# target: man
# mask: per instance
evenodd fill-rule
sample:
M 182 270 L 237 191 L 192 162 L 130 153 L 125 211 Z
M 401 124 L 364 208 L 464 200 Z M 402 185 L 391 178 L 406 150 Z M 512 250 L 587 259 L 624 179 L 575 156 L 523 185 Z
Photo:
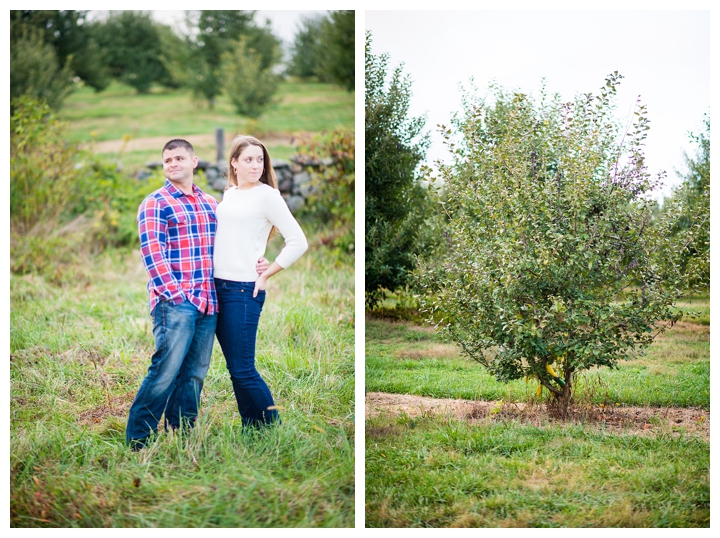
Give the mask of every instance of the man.
M 182 426 L 192 427 L 197 417 L 200 395 L 210 363 L 217 318 L 218 305 L 213 276 L 213 247 L 216 229 L 216 200 L 203 192 L 193 183 L 193 173 L 198 161 L 191 143 L 181 139 L 173 139 L 164 146 L 162 153 L 165 185 L 145 198 L 138 210 L 138 222 L 143 262 L 149 275 L 148 290 L 156 349 L 149 370 L 130 409 L 125 439 L 134 451 L 143 448 L 151 434 L 157 431 L 160 416 L 165 413 L 164 426 L 176 429 Z M 259 275 L 267 269 L 268 262 L 263 258 L 258 263 Z

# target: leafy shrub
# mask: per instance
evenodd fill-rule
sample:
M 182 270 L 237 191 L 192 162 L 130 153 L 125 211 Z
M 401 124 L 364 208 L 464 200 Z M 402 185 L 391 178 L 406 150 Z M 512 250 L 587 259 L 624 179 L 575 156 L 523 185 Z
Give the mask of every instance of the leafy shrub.
M 339 129 L 301 142 L 299 152 L 310 162 L 318 163 L 310 172 L 312 189 L 302 213 L 313 217 L 329 226 L 330 232 L 327 242 L 344 252 L 350 253 L 354 251 L 355 236 L 354 232 L 355 210 L 355 142 L 354 131 L 349 129 Z
M 274 73 L 271 65 L 263 66 L 263 57 L 254 49 L 249 46 L 247 36 L 241 36 L 233 45 L 231 49 L 222 54 L 221 71 L 223 75 L 223 87 L 235 107 L 236 113 L 253 118 L 258 118 L 267 108 L 275 102 L 274 96 L 277 90 L 279 82 L 279 76 Z
M 585 94 L 566 104 L 557 96 L 536 103 L 530 96 L 496 87 L 491 101 L 467 95 L 464 113 L 455 122 L 461 141 L 453 146 L 453 132 L 443 129 L 455 162 L 441 167 L 439 173 L 448 195 L 444 207 L 451 251 L 443 262 L 421 267 L 418 280 L 425 290 L 421 305 L 432 321 L 470 357 L 481 363 L 502 382 L 531 376 L 550 392 L 561 411 L 566 411 L 571 398 L 574 373 L 600 366 L 611 367 L 649 345 L 658 333 L 681 316 L 673 307 L 682 280 L 669 258 L 667 268 L 656 263 L 655 254 L 668 243 L 669 224 L 652 224 L 652 192 L 660 182 L 646 171 L 643 147 L 648 128 L 645 105 L 638 105 L 634 125 L 623 135 L 612 116 L 614 95 L 621 76 L 614 72 L 597 95 Z
M 142 183 L 119 173 L 113 165 L 79 149 L 65 139 L 65 125 L 54 116 L 46 103 L 29 98 L 22 98 L 13 102 L 14 110 L 11 120 L 11 271 L 19 273 L 34 273 L 45 274 L 60 283 L 77 272 L 85 256 L 97 254 L 106 248 L 134 245 L 137 240 L 136 214 L 138 206 L 146 194 L 160 186 L 164 180 L 160 172 Z
M 24 30 L 20 38 L 11 43 L 10 76 L 10 94 L 12 99 L 27 96 L 44 100 L 50 107 L 55 109 L 59 108 L 63 100 L 73 89 L 73 75 L 68 62 L 61 66 L 58 61 L 54 48 L 49 44 L 44 42 L 42 30 L 30 27 Z
M 690 139 L 698 145 L 695 156 L 684 155 L 688 171 L 683 176 L 684 181 L 674 189 L 671 196 L 664 200 L 662 208 L 663 217 L 671 221 L 672 225 L 671 234 L 672 244 L 678 255 L 677 267 L 685 275 L 688 287 L 696 290 L 709 289 L 710 283 L 710 117 L 708 112 L 704 119 L 704 131 L 698 135 L 690 133 Z M 663 249 L 659 256 L 659 263 L 665 264 L 669 258 L 674 263 L 672 254 Z

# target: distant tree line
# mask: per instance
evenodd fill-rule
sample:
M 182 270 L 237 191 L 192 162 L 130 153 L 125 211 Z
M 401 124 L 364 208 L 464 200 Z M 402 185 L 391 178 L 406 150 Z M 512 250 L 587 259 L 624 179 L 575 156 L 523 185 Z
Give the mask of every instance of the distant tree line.
M 288 74 L 303 78 L 316 78 L 323 82 L 336 82 L 343 85 L 350 91 L 354 90 L 355 80 L 355 64 L 354 60 L 355 40 L 355 24 L 354 11 L 335 11 L 326 16 L 304 17 L 292 47 L 292 55 L 289 67 Z
M 304 20 L 293 45 L 291 58 L 285 71 L 280 64 L 282 56 L 280 41 L 273 33 L 268 20 L 264 25 L 255 22 L 255 10 L 204 10 L 187 12 L 184 35 L 180 35 L 168 26 L 154 21 L 148 11 L 112 11 L 104 20 L 89 20 L 87 11 L 12 10 L 10 14 L 11 54 L 11 98 L 26 96 L 42 99 L 56 110 L 79 81 L 101 92 L 114 80 L 130 85 L 140 93 L 146 93 L 155 85 L 171 88 L 186 87 L 212 107 L 218 95 L 224 93 L 229 96 L 239 114 L 256 117 L 271 103 L 278 83 L 283 75 L 312 78 L 354 89 L 354 11 L 333 11 L 324 16 Z

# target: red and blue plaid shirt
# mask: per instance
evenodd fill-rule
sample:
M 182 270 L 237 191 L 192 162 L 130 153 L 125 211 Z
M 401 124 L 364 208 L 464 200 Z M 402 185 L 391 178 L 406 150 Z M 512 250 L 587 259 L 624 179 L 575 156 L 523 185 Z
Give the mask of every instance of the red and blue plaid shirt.
M 213 249 L 216 230 L 216 219 L 215 210 L 218 203 L 214 198 L 206 194 L 193 184 L 193 195 L 186 195 L 166 179 L 165 185 L 145 198 L 139 208 L 137 217 L 143 262 L 150 277 L 148 284 L 149 300 L 151 312 L 162 299 L 178 304 L 187 299 L 202 313 L 217 314 L 218 305 L 213 276 Z

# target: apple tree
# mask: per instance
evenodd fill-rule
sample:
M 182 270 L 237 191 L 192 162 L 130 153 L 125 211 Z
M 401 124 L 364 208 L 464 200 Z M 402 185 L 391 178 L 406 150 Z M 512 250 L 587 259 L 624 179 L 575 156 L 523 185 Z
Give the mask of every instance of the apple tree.
M 463 111 L 454 119 L 453 129 L 443 127 L 445 139 L 452 156 L 451 163 L 441 166 L 432 180 L 444 190 L 444 209 L 449 252 L 445 259 L 420 264 L 416 280 L 425 290 L 420 304 L 432 322 L 469 357 L 478 361 L 501 381 L 534 377 L 554 397 L 551 401 L 560 412 L 567 412 L 572 396 L 575 374 L 592 367 L 613 366 L 649 345 L 656 335 L 680 316 L 672 306 L 682 286 L 680 273 L 668 263 L 659 264 L 657 254 L 666 242 L 669 225 L 652 222 L 653 193 L 662 177 L 650 177 L 644 160 L 643 143 L 649 128 L 646 107 L 638 102 L 632 123 L 624 130 L 614 118 L 614 97 L 622 76 L 615 71 L 597 94 L 580 94 L 571 103 L 542 93 L 539 100 L 492 85 L 488 98 L 477 97 L 477 92 L 465 92 Z

